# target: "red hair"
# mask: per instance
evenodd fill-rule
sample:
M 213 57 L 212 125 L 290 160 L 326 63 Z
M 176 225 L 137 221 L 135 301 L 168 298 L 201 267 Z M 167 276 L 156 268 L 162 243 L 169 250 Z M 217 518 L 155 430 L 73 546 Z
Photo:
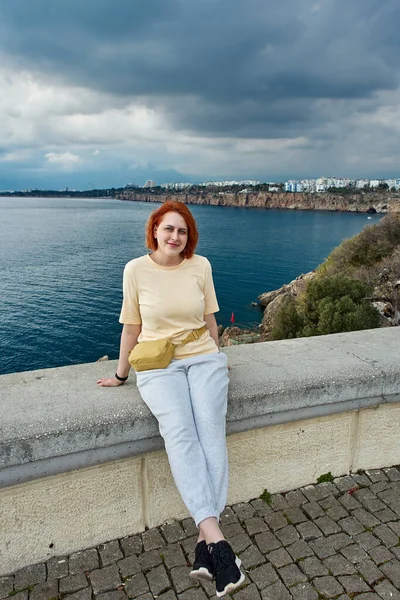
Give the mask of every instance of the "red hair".
M 162 204 L 159 208 L 152 212 L 146 224 L 146 247 L 154 251 L 157 250 L 158 245 L 157 241 L 154 237 L 154 227 L 159 225 L 164 215 L 169 212 L 174 212 L 182 216 L 186 224 L 188 232 L 188 236 L 187 243 L 183 251 L 184 258 L 189 259 L 193 256 L 199 238 L 196 222 L 187 206 L 181 202 L 169 200 Z

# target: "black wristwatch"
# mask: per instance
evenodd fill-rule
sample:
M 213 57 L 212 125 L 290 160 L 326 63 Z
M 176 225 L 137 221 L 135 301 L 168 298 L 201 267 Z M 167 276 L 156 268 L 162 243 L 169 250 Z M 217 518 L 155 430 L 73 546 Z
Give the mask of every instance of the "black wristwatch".
M 126 382 L 127 381 L 129 376 L 124 377 L 120 377 L 117 373 L 116 371 L 115 376 L 115 377 L 118 381 L 122 382 Z

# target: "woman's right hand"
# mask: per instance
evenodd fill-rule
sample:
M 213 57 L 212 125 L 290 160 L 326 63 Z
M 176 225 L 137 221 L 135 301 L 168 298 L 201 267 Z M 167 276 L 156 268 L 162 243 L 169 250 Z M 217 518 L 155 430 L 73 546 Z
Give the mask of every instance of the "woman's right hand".
M 126 382 L 122 382 L 116 379 L 115 377 L 110 377 L 112 378 L 103 378 L 99 379 L 96 383 L 101 387 L 117 387 L 122 385 Z

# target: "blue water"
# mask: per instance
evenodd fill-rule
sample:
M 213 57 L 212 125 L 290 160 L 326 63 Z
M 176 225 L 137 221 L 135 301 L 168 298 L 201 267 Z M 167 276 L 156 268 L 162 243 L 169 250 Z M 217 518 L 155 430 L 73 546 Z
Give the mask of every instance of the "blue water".
M 121 285 L 123 267 L 128 260 L 144 253 L 144 225 L 155 204 L 122 202 L 117 200 L 0 198 L 0 373 L 14 372 L 94 361 L 107 353 L 111 359 L 118 356 L 120 326 L 118 319 L 122 296 Z M 233 311 L 237 322 L 243 324 L 258 323 L 261 318 L 260 309 L 250 306 L 260 293 L 275 289 L 317 266 L 340 241 L 361 231 L 365 225 L 377 222 L 379 216 L 367 221 L 366 215 L 322 212 L 290 211 L 193 206 L 191 210 L 197 219 L 200 233 L 199 253 L 208 257 L 212 263 L 216 288 L 221 310 L 216 317 L 219 323 L 228 325 Z

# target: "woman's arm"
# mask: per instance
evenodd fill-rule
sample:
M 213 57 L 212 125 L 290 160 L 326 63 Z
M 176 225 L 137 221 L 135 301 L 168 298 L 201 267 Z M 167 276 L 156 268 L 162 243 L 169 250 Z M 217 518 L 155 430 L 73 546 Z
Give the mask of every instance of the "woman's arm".
M 215 342 L 217 346 L 218 350 L 219 348 L 219 342 L 218 329 L 215 317 L 216 316 L 212 313 L 213 314 L 204 315 L 203 317 L 206 324 L 206 326 L 209 331 L 211 336 Z
M 117 374 L 122 378 L 127 377 L 130 370 L 130 365 L 128 361 L 129 353 L 137 343 L 138 337 L 141 331 L 141 325 L 129 325 L 125 324 L 121 333 L 120 350 L 119 359 L 117 369 Z M 101 378 L 96 383 L 103 387 L 114 387 L 122 385 L 124 382 L 119 381 L 114 377 L 110 378 Z

